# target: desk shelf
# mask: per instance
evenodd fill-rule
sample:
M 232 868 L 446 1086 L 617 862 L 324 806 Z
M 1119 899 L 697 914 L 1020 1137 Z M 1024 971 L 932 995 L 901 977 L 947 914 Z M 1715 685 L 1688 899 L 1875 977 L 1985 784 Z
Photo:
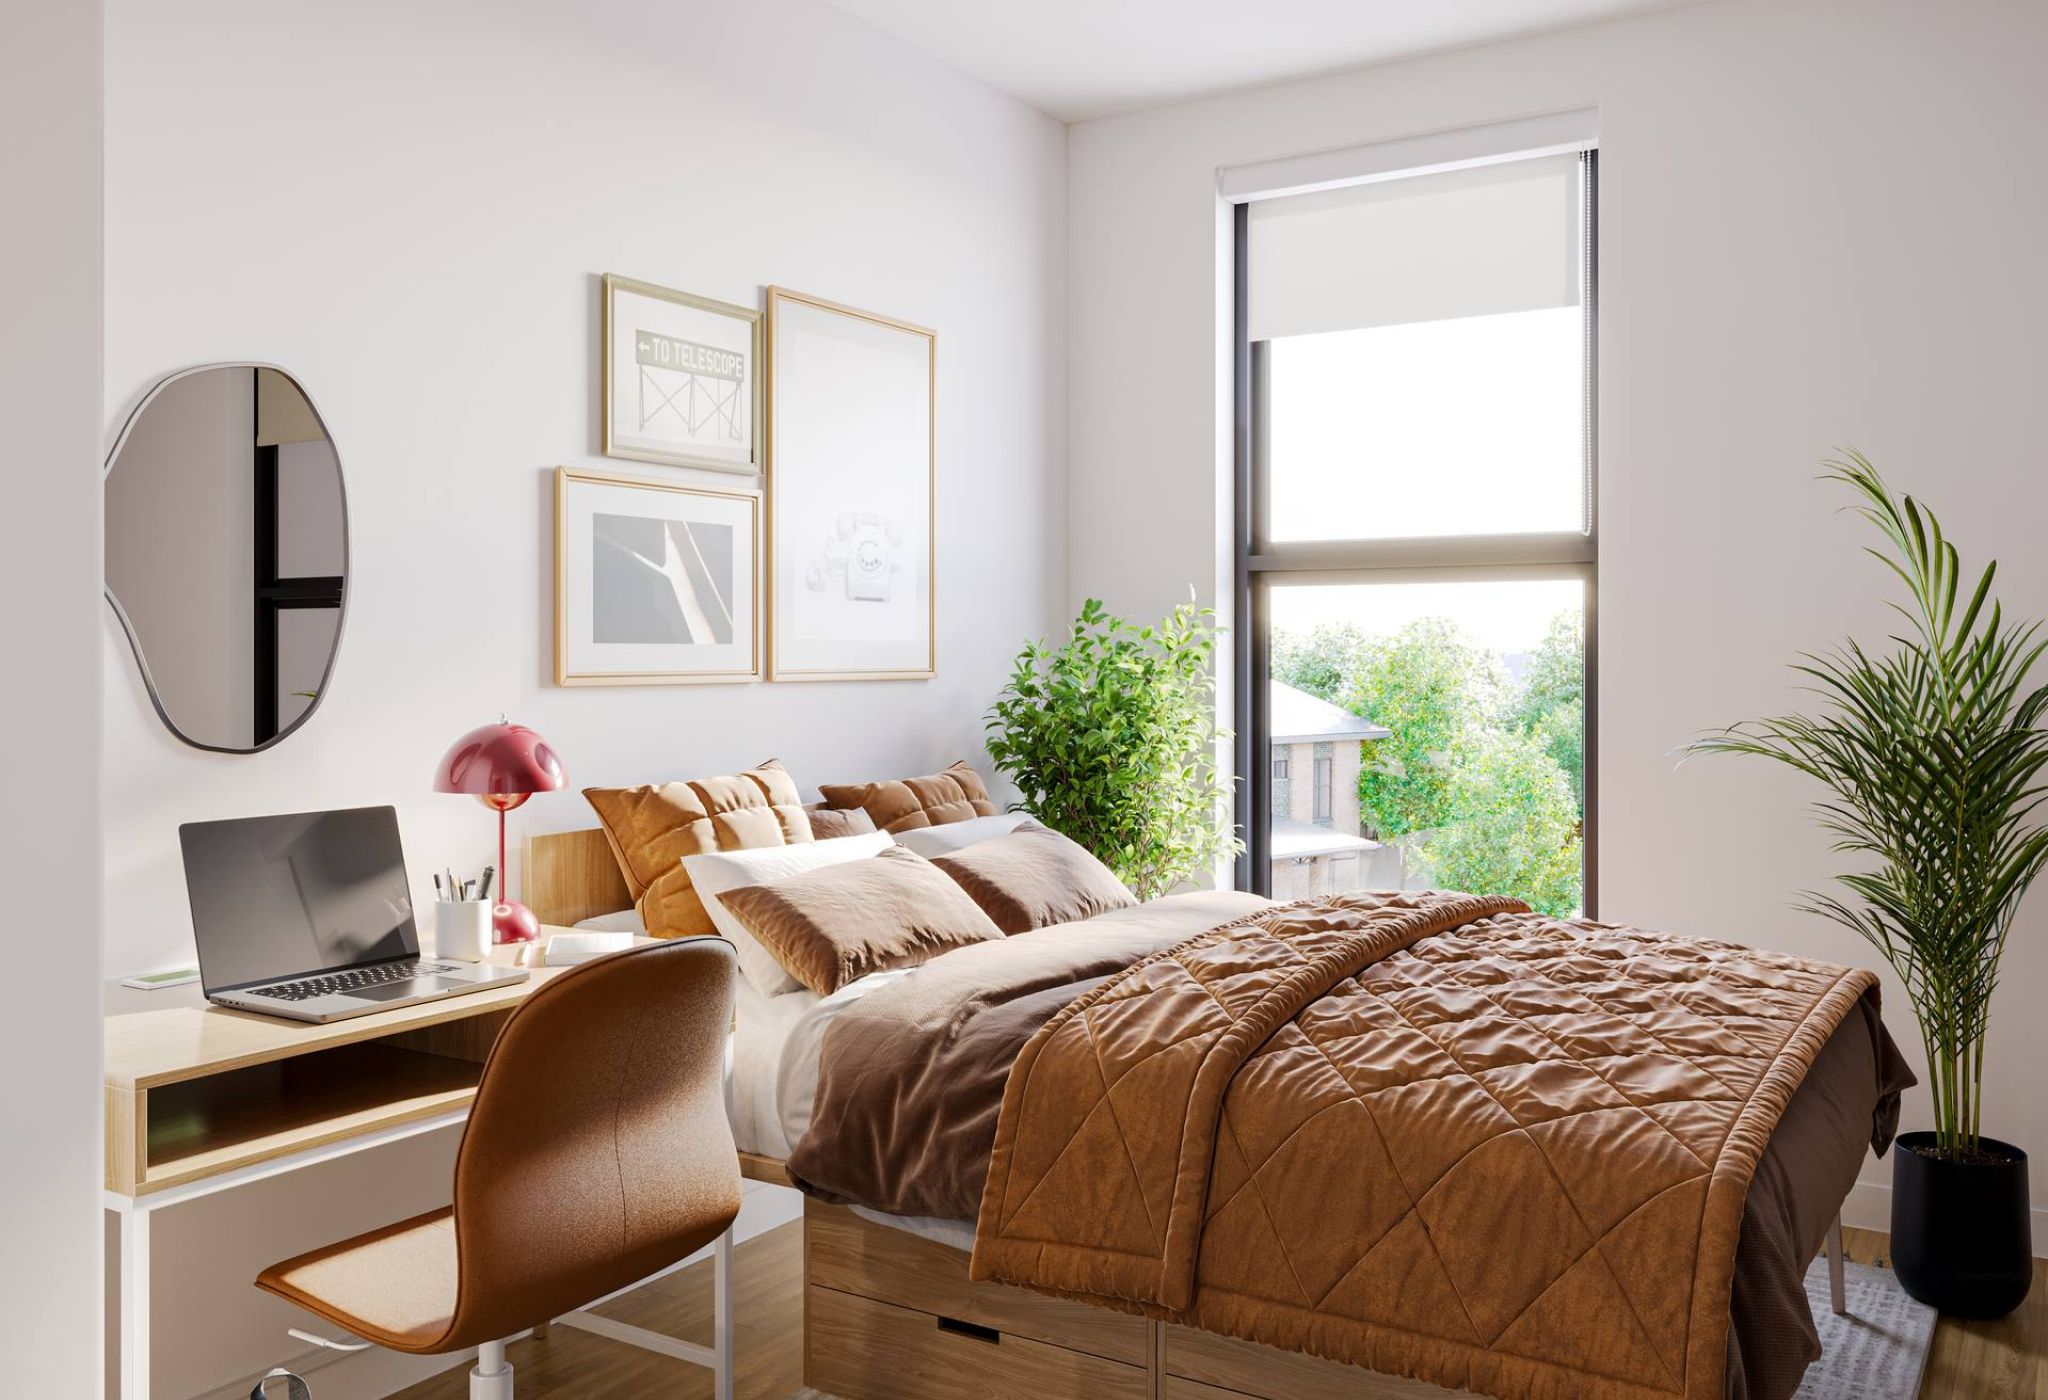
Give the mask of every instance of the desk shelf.
M 139 1118 L 146 1127 L 139 1162 L 138 1194 L 225 1172 L 355 1135 L 442 1113 L 467 1105 L 474 1097 L 482 1066 L 478 1062 L 371 1041 L 174 1083 L 145 1091 Z

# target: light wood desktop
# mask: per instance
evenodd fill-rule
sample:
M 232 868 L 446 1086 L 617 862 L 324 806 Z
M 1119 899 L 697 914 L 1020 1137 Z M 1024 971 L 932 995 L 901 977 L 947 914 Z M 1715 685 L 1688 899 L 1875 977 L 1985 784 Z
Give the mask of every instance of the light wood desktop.
M 512 1008 L 562 968 L 533 967 L 526 981 L 317 1026 L 205 1004 L 197 987 L 111 996 L 105 1027 L 106 1190 L 141 1197 L 337 1141 L 460 1109 L 472 1101 L 484 1057 Z M 517 967 L 524 948 L 512 944 L 492 951 L 491 962 Z

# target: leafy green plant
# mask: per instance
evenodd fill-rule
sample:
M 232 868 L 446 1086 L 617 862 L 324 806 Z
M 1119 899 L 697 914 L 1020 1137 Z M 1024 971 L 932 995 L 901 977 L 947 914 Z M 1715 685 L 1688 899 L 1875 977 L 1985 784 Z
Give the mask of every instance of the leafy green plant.
M 1514 896 L 1540 912 L 1561 917 L 1577 911 L 1583 897 L 1578 805 L 1566 774 L 1533 737 L 1513 728 L 1477 731 L 1462 750 L 1447 790 L 1447 821 L 1417 851 L 1430 881 L 1439 887 Z
M 1155 626 L 1136 626 L 1089 598 L 1065 641 L 1056 648 L 1041 640 L 1023 648 L 1006 687 L 988 713 L 988 750 L 997 768 L 1018 785 L 1026 811 L 1091 851 L 1142 899 L 1153 898 L 1240 849 L 1227 815 L 1227 783 L 1215 766 L 1216 744 L 1224 735 L 1214 723 L 1212 662 L 1218 636 L 1211 611 L 1182 603 Z
M 1450 818 L 1449 791 L 1460 753 L 1476 739 L 1491 713 L 1499 684 L 1497 659 L 1467 642 L 1454 623 L 1438 618 L 1423 618 L 1408 624 L 1391 638 L 1378 639 L 1356 653 L 1340 701 L 1346 708 L 1392 730 L 1392 736 L 1368 746 L 1360 779 L 1361 806 L 1378 837 L 1392 839 L 1441 826 Z
M 1851 928 L 1874 945 L 1904 983 L 1927 1051 L 1940 1155 L 1967 1160 L 1979 1153 L 1985 1037 L 2002 955 L 2020 899 L 2048 860 L 2048 832 L 2036 818 L 2048 756 L 2048 687 L 2027 688 L 2028 675 L 2044 650 L 2037 623 L 2009 624 L 1990 592 L 1997 564 L 1987 564 L 1963 604 L 1961 559 L 1933 513 L 1910 496 L 1896 496 L 1866 458 L 1852 452 L 1824 475 L 1856 493 L 1858 513 L 1882 534 L 1887 548 L 1866 548 L 1905 584 L 1909 602 L 1894 605 L 1907 624 L 1886 655 L 1873 656 L 1854 640 L 1794 665 L 1820 700 L 1817 717 L 1787 716 L 1742 723 L 1695 741 L 1692 752 L 1749 754 L 1777 760 L 1823 783 L 1829 792 L 1814 808 L 1837 851 L 1869 858 L 1872 868 L 1835 877 L 1848 896 L 1808 893 L 1800 907 Z

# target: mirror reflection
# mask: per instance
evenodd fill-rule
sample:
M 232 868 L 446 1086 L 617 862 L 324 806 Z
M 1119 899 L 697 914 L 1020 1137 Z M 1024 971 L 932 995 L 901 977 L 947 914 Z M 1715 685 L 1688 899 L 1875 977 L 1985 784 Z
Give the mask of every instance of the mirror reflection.
M 113 451 L 105 482 L 106 584 L 160 716 L 178 738 L 205 749 L 247 753 L 274 744 L 306 721 L 324 693 L 339 643 L 348 561 L 345 499 L 339 457 L 322 421 L 298 382 L 280 370 L 250 364 L 193 369 L 165 380 L 140 404 Z

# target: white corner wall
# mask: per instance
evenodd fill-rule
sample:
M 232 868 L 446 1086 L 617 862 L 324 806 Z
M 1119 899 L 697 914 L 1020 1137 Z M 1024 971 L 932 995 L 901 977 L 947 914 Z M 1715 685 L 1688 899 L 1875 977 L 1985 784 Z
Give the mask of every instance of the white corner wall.
M 1083 124 L 1070 131 L 1069 602 L 1095 594 L 1122 611 L 1156 613 L 1193 587 L 1221 603 L 1228 441 L 1228 222 L 1215 194 L 1218 168 L 1597 104 L 1602 146 L 1600 605 L 1601 912 L 1607 917 L 1875 967 L 1866 945 L 1787 906 L 1837 866 L 1802 808 L 1810 789 L 1751 762 L 1677 762 L 1673 751 L 1700 730 L 1797 702 L 1784 664 L 1799 650 L 1885 630 L 1884 577 L 1838 493 L 1814 480 L 1820 457 L 1853 445 L 1936 508 L 1973 561 L 1996 556 L 2008 608 L 2048 615 L 2048 559 L 2039 546 L 2048 497 L 2048 454 L 2037 419 L 2048 286 L 2041 231 L 2047 224 L 2048 10 L 2016 0 L 1719 0 L 1674 11 Z M 2037 1068 L 2048 1056 L 2048 890 L 2022 911 L 1994 1018 L 1986 1129 L 2048 1153 L 2048 1110 Z M 1885 1224 L 1890 1163 L 1867 1163 L 1856 1223 Z M 1919 1063 L 1914 1026 L 1895 984 L 1887 984 L 1890 1025 Z M 2048 1247 L 2048 1170 L 2036 1169 L 2037 1247 Z M 1907 1106 L 1908 1126 L 1926 1122 L 1924 1094 Z
M 193 957 L 175 829 L 184 820 L 354 804 L 396 803 L 415 881 L 443 864 L 477 868 L 495 856 L 495 823 L 475 802 L 430 791 L 434 765 L 453 737 L 504 712 L 550 737 L 577 788 L 722 773 L 779 755 L 802 785 L 922 772 L 981 752 L 981 719 L 1020 644 L 1057 624 L 1064 600 L 1065 129 L 816 0 L 633 0 L 316 4 L 308 0 L 108 0 L 106 338 L 102 448 L 158 376 L 203 361 L 279 363 L 300 378 L 332 429 L 347 479 L 353 551 L 347 622 L 330 694 L 307 727 L 270 752 L 237 758 L 183 748 L 156 721 L 113 617 L 71 620 L 105 668 L 107 974 L 114 976 Z M 552 478 L 560 463 L 731 486 L 739 480 L 598 456 L 598 274 L 610 271 L 746 304 L 773 281 L 938 329 L 938 679 L 925 683 L 556 689 L 552 684 Z M 159 1240 L 156 1381 L 164 1394 L 192 1395 L 301 1349 L 281 1334 L 295 1314 L 247 1286 L 256 1268 L 296 1250 L 445 1202 L 450 1143 L 437 1139 L 329 1168 L 316 1179 L 170 1211 Z M 594 824 L 577 792 L 539 797 L 513 818 L 514 847 L 525 832 Z M 321 1395 L 377 1394 L 396 1372 L 352 1360 L 322 1371 Z
M 0 1156 L 0 1310 L 18 1344 L 10 1346 L 3 1388 L 14 1394 L 68 1398 L 96 1395 L 100 1373 L 100 906 L 99 713 L 100 507 L 98 448 L 100 406 L 102 21 L 98 5 L 29 0 L 0 8 L 0 176 L 9 211 L 0 221 L 0 267 L 6 274 L 6 311 L 0 315 L 0 429 L 5 435 L 8 528 L 0 552 L 0 632 L 7 649 L 0 712 L 11 801 L 0 824 L 0 886 L 7 890 L 14 984 L 0 1027 L 0 1062 L 8 1066 Z

